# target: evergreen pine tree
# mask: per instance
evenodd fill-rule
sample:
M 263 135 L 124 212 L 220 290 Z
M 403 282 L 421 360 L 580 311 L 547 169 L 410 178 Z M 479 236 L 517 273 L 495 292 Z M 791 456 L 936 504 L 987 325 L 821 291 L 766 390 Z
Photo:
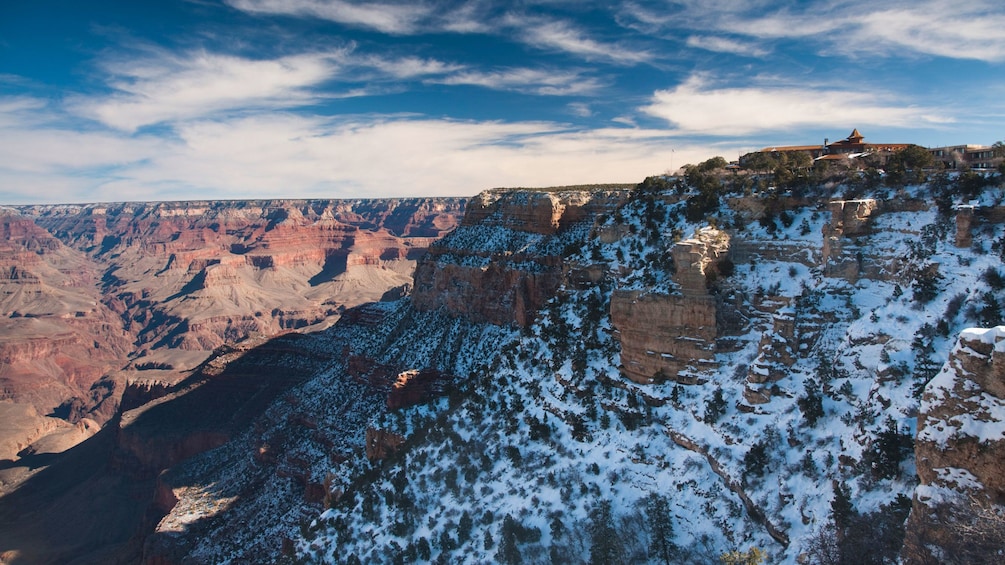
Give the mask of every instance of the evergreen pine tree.
M 674 532 L 667 498 L 657 493 L 651 493 L 646 500 L 646 512 L 649 524 L 651 528 L 649 550 L 658 560 L 669 565 L 677 555 L 678 549 L 674 541 Z
M 589 565 L 605 565 L 623 562 L 623 546 L 613 522 L 613 517 L 610 501 L 605 500 L 598 503 L 590 513 L 589 531 L 591 540 L 590 558 Z
M 504 518 L 500 534 L 500 538 L 498 550 L 496 554 L 496 558 L 498 562 L 511 565 L 521 563 L 521 556 L 517 544 L 517 535 L 518 525 L 511 515 L 507 514 Z

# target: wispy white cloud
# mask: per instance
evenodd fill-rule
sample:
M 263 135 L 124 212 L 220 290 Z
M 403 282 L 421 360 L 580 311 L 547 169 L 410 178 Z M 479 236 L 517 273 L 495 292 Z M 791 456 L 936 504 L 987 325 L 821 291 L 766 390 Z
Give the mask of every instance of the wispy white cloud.
M 891 0 L 879 3 L 861 0 L 818 0 L 813 2 L 756 4 L 730 2 L 718 7 L 710 7 L 706 1 L 682 0 L 685 11 L 677 20 L 659 20 L 659 25 L 671 26 L 684 24 L 690 29 L 723 32 L 759 39 L 808 39 L 816 42 L 820 54 L 901 56 L 922 54 L 958 59 L 970 59 L 996 63 L 1005 61 L 1005 36 L 1000 31 L 1005 25 L 1005 11 L 998 0 L 975 0 L 950 6 L 940 0 Z M 651 12 L 636 8 L 631 14 L 647 14 Z
M 567 107 L 572 114 L 579 117 L 589 117 L 593 115 L 593 112 L 588 104 L 580 102 L 574 102 L 567 105 Z
M 976 1 L 951 6 L 948 10 L 946 4 L 941 2 L 911 3 L 862 14 L 852 19 L 858 27 L 856 35 L 860 41 L 877 41 L 889 50 L 905 48 L 922 53 L 957 59 L 972 59 L 993 62 L 1005 61 L 1005 10 L 1000 2 L 988 3 Z M 938 24 L 933 25 L 932 14 L 939 14 Z M 861 44 L 862 51 L 869 51 L 868 44 Z
M 433 59 L 426 59 L 410 56 L 395 58 L 372 56 L 366 56 L 350 63 L 358 66 L 369 67 L 382 73 L 391 79 L 410 79 L 421 77 L 440 75 L 461 71 L 465 69 L 463 65 L 445 62 Z
M 28 96 L 0 96 L 0 126 L 12 123 L 16 123 L 28 120 L 35 121 L 45 114 L 41 111 L 45 109 L 48 105 L 46 101 Z
M 595 40 L 569 22 L 556 19 L 510 14 L 504 19 L 508 28 L 513 29 L 519 40 L 535 48 L 566 53 L 581 57 L 587 60 L 596 60 L 631 65 L 648 62 L 654 60 L 654 55 L 646 50 L 635 48 L 622 42 L 608 43 Z
M 710 51 L 724 53 L 730 53 L 743 56 L 754 57 L 763 57 L 771 51 L 753 43 L 739 41 L 725 37 L 705 35 L 691 35 L 686 42 L 687 46 Z
M 580 71 L 551 69 L 510 68 L 489 71 L 467 70 L 451 74 L 439 79 L 430 79 L 430 82 L 451 85 L 473 85 L 498 90 L 505 90 L 549 96 L 563 96 L 589 94 L 598 90 L 603 85 L 596 78 L 585 76 Z
M 225 0 L 234 8 L 251 13 L 318 18 L 336 22 L 349 26 L 365 28 L 392 35 L 412 35 L 444 32 L 504 36 L 538 49 L 565 53 L 581 57 L 587 60 L 630 65 L 651 61 L 656 57 L 651 52 L 620 42 L 605 42 L 594 38 L 568 20 L 556 16 L 530 15 L 517 11 L 503 12 L 500 6 L 491 2 L 423 1 L 388 1 L 375 3 L 355 0 Z
M 497 31 L 491 17 L 497 8 L 492 1 L 408 0 L 385 0 L 377 3 L 366 0 L 224 0 L 233 8 L 250 13 L 315 18 L 336 22 L 351 27 L 371 30 L 392 35 L 412 35 L 443 32 L 469 34 L 474 33 L 493 33 Z
M 605 182 L 636 182 L 648 175 L 664 172 L 670 163 L 666 131 L 625 128 L 582 130 L 551 122 L 513 122 L 441 120 L 403 116 L 356 116 L 338 119 L 273 112 L 269 114 L 209 120 L 189 120 L 177 125 L 176 135 L 165 139 L 113 130 L 93 134 L 64 128 L 32 131 L 14 126 L 0 127 L 0 200 L 6 203 L 152 199 L 286 197 L 360 197 L 470 195 L 494 186 L 537 186 Z M 678 149 L 674 160 L 704 158 L 712 148 L 695 146 L 690 157 Z
M 48 173 L 53 174 L 96 174 L 101 175 L 108 174 L 109 170 L 141 161 L 165 149 L 166 142 L 152 137 L 132 138 L 112 132 L 100 132 L 53 128 L 37 129 L 30 127 L 0 129 L 0 170 L 28 174 Z
M 421 2 L 356 2 L 345 0 L 226 0 L 228 4 L 240 10 L 253 13 L 278 14 L 325 19 L 355 27 L 366 28 L 389 34 L 410 34 L 419 31 L 421 23 L 433 13 L 434 8 Z
M 668 167 L 665 131 L 621 129 L 575 130 L 561 124 L 542 122 L 477 122 L 399 117 L 355 117 L 347 120 L 307 119 L 287 116 L 192 124 L 180 131 L 186 147 L 171 158 L 158 160 L 153 178 L 162 178 L 163 171 L 179 170 L 181 183 L 202 183 L 232 191 L 253 191 L 264 195 L 283 185 L 284 193 L 344 196 L 381 196 L 442 194 L 471 195 L 494 186 L 534 186 L 602 182 L 636 182 L 648 175 L 662 172 Z
M 439 20 L 439 24 L 443 31 L 468 34 L 473 33 L 489 34 L 494 32 L 492 20 L 490 13 L 494 9 L 492 0 L 466 0 L 456 5 L 442 5 L 443 11 Z
M 745 135 L 758 132 L 777 131 L 810 126 L 827 126 L 844 127 L 848 124 L 874 124 L 903 127 L 929 127 L 952 120 L 937 109 L 905 105 L 904 98 L 879 92 L 860 89 L 839 89 L 776 85 L 730 87 L 716 86 L 709 77 L 695 74 L 674 89 L 655 92 L 651 103 L 643 111 L 671 123 L 680 133 L 726 136 Z
M 50 202 L 75 202 L 101 200 L 100 185 L 117 176 L 119 170 L 137 165 L 152 157 L 170 152 L 170 143 L 150 136 L 131 136 L 116 131 L 73 128 L 65 127 L 66 119 L 46 101 L 28 97 L 0 98 L 0 199 L 10 203 L 39 201 Z
M 179 55 L 163 53 L 138 59 L 126 59 L 105 64 L 105 70 L 112 75 L 109 84 L 115 91 L 107 96 L 79 96 L 70 99 L 69 105 L 74 112 L 118 129 L 132 131 L 143 126 L 178 120 L 192 119 L 223 111 L 255 107 L 274 109 L 306 104 L 320 96 L 311 88 L 333 77 L 345 52 L 303 54 L 268 60 L 255 60 L 234 56 L 203 52 L 191 52 Z

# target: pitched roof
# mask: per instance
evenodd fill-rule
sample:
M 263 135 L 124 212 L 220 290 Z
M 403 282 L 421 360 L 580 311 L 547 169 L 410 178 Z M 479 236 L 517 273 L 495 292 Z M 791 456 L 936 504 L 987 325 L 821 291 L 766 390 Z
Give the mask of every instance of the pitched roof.
M 815 145 L 785 146 L 775 146 L 762 148 L 757 152 L 777 152 L 800 151 L 804 151 L 821 150 L 823 146 L 820 144 Z

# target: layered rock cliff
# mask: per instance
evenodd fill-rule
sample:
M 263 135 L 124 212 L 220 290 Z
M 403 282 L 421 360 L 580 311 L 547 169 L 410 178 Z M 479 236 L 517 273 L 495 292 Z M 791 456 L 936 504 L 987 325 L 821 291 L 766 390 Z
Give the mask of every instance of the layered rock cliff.
M 30 438 L 20 431 L 45 425 L 44 415 L 53 415 L 73 423 L 89 417 L 102 424 L 114 416 L 123 393 L 134 406 L 163 393 L 188 375 L 217 348 L 252 337 L 271 336 L 295 329 L 316 330 L 332 324 L 346 308 L 382 298 L 387 292 L 409 288 L 415 263 L 431 242 L 459 224 L 465 199 L 336 200 L 211 201 L 3 207 L 0 221 L 0 399 L 25 405 L 38 415 L 33 426 L 6 429 L 19 437 L 1 438 L 11 445 L 25 447 Z M 16 460 L 16 452 L 0 455 Z
M 639 291 L 616 291 L 611 298 L 611 321 L 616 329 L 621 348 L 622 372 L 638 384 L 670 379 L 684 383 L 697 383 L 702 373 L 715 367 L 715 342 L 718 335 L 716 298 L 709 293 L 709 286 L 720 275 L 721 265 L 728 264 L 729 236 L 715 229 L 703 229 L 692 238 L 678 242 L 671 247 L 677 295 Z
M 104 375 L 122 366 L 131 349 L 131 339 L 120 317 L 103 303 L 98 284 L 101 270 L 82 253 L 66 246 L 32 221 L 13 210 L 0 210 L 0 404 L 0 411 L 7 415 L 18 414 L 12 421 L 5 416 L 0 427 L 0 460 L 16 460 L 20 451 L 49 432 L 58 431 L 80 421 L 59 408 L 70 398 L 88 398 L 93 385 Z M 69 422 L 58 422 L 52 415 L 67 418 Z
M 989 556 L 989 551 L 1000 551 L 1005 540 L 1005 470 L 1002 464 L 1005 459 L 1005 325 L 988 329 L 968 329 L 960 334 L 958 342 L 945 366 L 926 386 L 919 416 L 915 457 L 920 484 L 915 491 L 904 551 L 905 562 L 915 564 L 935 562 L 976 562 Z
M 141 353 L 165 348 L 209 351 L 217 346 L 258 333 L 270 335 L 286 329 L 317 327 L 329 323 L 345 307 L 377 299 L 388 289 L 408 283 L 415 260 L 433 240 L 457 225 L 464 208 L 462 198 L 370 201 L 268 201 L 190 202 L 49 207 L 24 207 L 21 212 L 33 216 L 36 223 L 104 265 L 103 288 L 108 303 L 120 313 L 129 328 L 136 333 Z
M 568 242 L 581 240 L 599 215 L 611 212 L 628 197 L 625 190 L 576 190 L 553 189 L 548 191 L 486 191 L 471 200 L 462 225 L 449 236 L 430 247 L 428 254 L 417 264 L 412 301 L 419 311 L 429 311 L 444 307 L 450 313 L 475 321 L 526 326 L 533 320 L 535 314 L 555 293 L 564 280 L 563 253 Z

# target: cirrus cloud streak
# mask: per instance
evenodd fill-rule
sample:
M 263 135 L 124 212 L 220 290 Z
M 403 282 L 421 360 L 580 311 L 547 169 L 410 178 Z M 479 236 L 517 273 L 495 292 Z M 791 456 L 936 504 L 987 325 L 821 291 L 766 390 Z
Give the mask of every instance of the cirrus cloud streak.
M 612 182 L 637 182 L 648 175 L 663 173 L 670 165 L 670 140 L 664 131 L 624 128 L 583 130 L 552 122 L 484 122 L 392 116 L 307 117 L 275 111 L 267 115 L 237 117 L 224 120 L 192 120 L 178 125 L 173 140 L 114 131 L 99 134 L 54 128 L 32 133 L 12 125 L 0 129 L 0 170 L 0 202 L 19 203 L 226 198 L 310 197 L 335 198 L 449 195 L 468 196 L 495 186 L 540 186 Z M 701 159 L 715 148 L 696 146 L 675 152 L 677 163 Z M 63 147 L 57 160 L 41 149 L 58 141 Z M 23 139 L 20 151 L 13 151 L 15 139 Z
M 114 91 L 106 96 L 72 97 L 68 103 L 72 112 L 120 130 L 133 131 L 143 126 L 204 116 L 213 113 L 245 108 L 276 109 L 302 105 L 317 98 L 319 94 L 309 89 L 333 77 L 345 52 L 302 54 L 273 59 L 254 60 L 236 56 L 205 52 L 194 52 L 180 55 L 159 52 L 156 56 L 105 63 L 105 70 L 112 76 L 108 84 Z
M 707 135 L 745 135 L 768 131 L 777 131 L 809 126 L 836 126 L 844 127 L 848 124 L 873 124 L 902 127 L 931 126 L 948 122 L 952 119 L 932 108 L 905 106 L 902 98 L 869 91 L 791 86 L 762 86 L 722 87 L 714 85 L 706 76 L 694 75 L 675 88 L 655 92 L 651 102 L 642 111 L 671 123 L 681 133 Z

